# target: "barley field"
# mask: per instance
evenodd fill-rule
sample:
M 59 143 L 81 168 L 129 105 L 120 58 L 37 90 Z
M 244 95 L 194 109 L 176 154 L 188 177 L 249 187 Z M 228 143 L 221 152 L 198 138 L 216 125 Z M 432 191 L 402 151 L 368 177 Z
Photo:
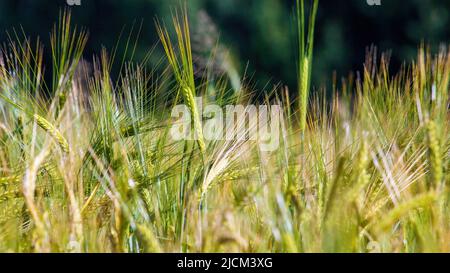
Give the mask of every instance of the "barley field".
M 445 44 L 435 53 L 425 44 L 417 46 L 417 57 L 394 72 L 389 67 L 389 54 L 379 54 L 375 48 L 368 48 L 363 71 L 345 79 L 334 81 L 330 98 L 325 90 L 311 85 L 311 73 L 314 62 L 315 17 L 320 5 L 317 0 L 308 8 L 299 0 L 296 6 L 298 60 L 292 64 L 298 70 L 298 86 L 277 85 L 263 95 L 253 91 L 251 81 L 247 81 L 228 64 L 226 57 L 214 58 L 223 68 L 222 76 L 212 79 L 208 70 L 200 78 L 195 76 L 187 9 L 179 8 L 173 15 L 173 20 L 157 20 L 153 30 L 158 33 L 165 56 L 153 56 L 153 49 L 139 63 L 121 59 L 120 53 L 104 50 L 86 62 L 83 51 L 89 37 L 87 31 L 72 25 L 70 11 L 63 11 L 51 34 L 50 42 L 29 40 L 22 31 L 11 32 L 9 40 L 2 45 L 0 53 L 0 252 L 364 252 L 450 252 L 450 135 L 449 110 L 450 48 Z M 260 150 L 261 138 L 209 139 L 204 123 L 210 118 L 198 110 L 207 104 L 213 104 L 223 108 L 230 105 L 268 105 L 282 109 L 276 149 Z M 180 104 L 186 105 L 191 117 L 190 126 L 196 138 L 183 140 L 173 139 L 171 131 L 177 122 L 171 114 L 173 107 Z M 162 59 L 158 69 L 146 65 L 151 56 Z M 45 62 L 43 56 L 46 50 L 51 51 L 52 61 Z M 120 75 L 112 76 L 112 65 L 119 65 Z M 126 47 L 132 52 L 136 42 L 129 40 Z

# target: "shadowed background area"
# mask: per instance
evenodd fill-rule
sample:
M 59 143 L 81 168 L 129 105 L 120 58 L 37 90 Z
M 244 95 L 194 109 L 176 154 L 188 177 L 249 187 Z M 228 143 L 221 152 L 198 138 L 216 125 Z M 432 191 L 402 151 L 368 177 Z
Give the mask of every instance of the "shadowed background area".
M 381 6 L 370 6 L 363 0 L 339 0 L 327 1 L 321 0 L 319 6 L 317 23 L 313 77 L 313 85 L 317 86 L 321 84 L 330 85 L 334 70 L 338 77 L 348 76 L 349 71 L 361 70 L 366 48 L 372 44 L 377 46 L 380 51 L 392 50 L 391 68 L 396 69 L 402 62 L 408 62 L 415 57 L 417 48 L 421 42 L 429 43 L 435 51 L 440 43 L 448 44 L 450 40 L 450 1 L 435 0 L 381 1 Z M 192 20 L 191 25 L 194 34 L 199 34 L 196 41 L 201 52 L 201 46 L 215 44 L 214 37 L 220 37 L 220 43 L 230 49 L 231 56 L 240 74 L 246 73 L 260 90 L 281 82 L 293 88 L 296 84 L 295 41 L 293 18 L 294 0 L 189 0 L 187 3 Z M 102 46 L 110 50 L 114 47 L 122 30 L 124 34 L 118 52 L 124 51 L 125 43 L 134 21 L 136 30 L 143 19 L 143 26 L 134 59 L 143 59 L 145 53 L 158 41 L 154 25 L 154 18 L 169 22 L 172 10 L 179 6 L 180 0 L 99 0 L 93 1 L 81 0 L 81 6 L 72 8 L 74 22 L 89 29 L 90 36 L 85 55 L 86 59 L 95 53 L 99 53 Z M 48 47 L 50 29 L 58 18 L 59 11 L 67 5 L 65 0 L 2 0 L 0 4 L 0 39 L 3 43 L 7 38 L 7 31 L 20 30 L 20 25 L 33 40 L 38 34 Z M 160 54 L 153 54 L 150 64 L 158 62 Z

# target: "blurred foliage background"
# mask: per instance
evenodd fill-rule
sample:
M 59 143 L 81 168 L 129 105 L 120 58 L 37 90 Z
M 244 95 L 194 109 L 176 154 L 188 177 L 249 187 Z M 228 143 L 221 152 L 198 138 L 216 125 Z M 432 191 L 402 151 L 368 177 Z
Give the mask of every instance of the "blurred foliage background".
M 417 49 L 421 42 L 430 44 L 435 51 L 441 43 L 448 44 L 450 40 L 450 0 L 416 0 L 404 1 L 382 0 L 382 6 L 369 6 L 365 0 L 321 0 L 317 21 L 313 83 L 316 87 L 320 84 L 330 85 L 333 72 L 339 77 L 346 77 L 350 71 L 361 70 L 366 49 L 370 45 L 376 45 L 380 51 L 392 50 L 391 68 L 396 69 L 402 62 L 408 62 L 415 57 Z M 293 8 L 296 0 L 187 0 L 192 22 L 193 33 L 201 35 L 198 44 L 216 44 L 210 40 L 220 36 L 220 43 L 230 50 L 232 58 L 240 73 L 246 73 L 261 91 L 281 82 L 295 89 L 296 81 L 295 31 L 293 21 Z M 99 53 L 102 46 L 112 50 L 123 28 L 125 37 L 120 44 L 122 48 L 134 22 L 137 28 L 143 19 L 143 25 L 135 58 L 140 59 L 158 41 L 153 21 L 156 17 L 169 25 L 171 13 L 180 4 L 180 0 L 81 0 L 81 6 L 72 7 L 74 22 L 89 29 L 90 37 L 85 56 L 88 60 L 95 53 Z M 60 9 L 67 6 L 66 0 L 1 0 L 0 5 L 0 39 L 3 43 L 7 38 L 7 31 L 20 30 L 20 25 L 31 38 L 41 37 L 48 47 L 49 33 L 58 16 Z M 154 53 L 151 65 L 156 63 L 162 55 Z

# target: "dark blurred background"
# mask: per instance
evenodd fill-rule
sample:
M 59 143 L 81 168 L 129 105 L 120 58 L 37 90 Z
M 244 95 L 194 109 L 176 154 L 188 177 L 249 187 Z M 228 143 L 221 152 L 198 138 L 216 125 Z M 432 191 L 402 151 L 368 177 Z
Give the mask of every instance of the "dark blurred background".
M 330 85 L 334 70 L 338 77 L 344 77 L 351 71 L 361 70 L 366 48 L 372 44 L 378 47 L 379 51 L 392 50 L 391 68 L 396 69 L 403 61 L 408 62 L 415 57 L 418 47 L 422 41 L 432 46 L 435 51 L 441 43 L 448 44 L 450 40 L 450 0 L 381 0 L 381 6 L 369 6 L 365 0 L 320 0 L 317 22 L 313 79 L 315 85 L 323 84 Z M 293 9 L 295 0 L 187 0 L 192 21 L 191 26 L 198 33 L 214 32 L 214 28 L 206 28 L 205 24 L 215 25 L 216 35 L 220 37 L 220 43 L 229 48 L 239 72 L 252 76 L 253 81 L 259 89 L 281 82 L 295 88 L 296 81 L 295 32 L 293 21 Z M 142 18 L 144 23 L 135 58 L 142 58 L 145 54 L 157 41 L 154 21 L 156 17 L 164 21 L 169 25 L 171 12 L 175 8 L 180 6 L 180 0 L 81 0 L 81 6 L 73 7 L 73 18 L 76 23 L 89 29 L 90 37 L 85 55 L 88 59 L 93 53 L 99 53 L 102 45 L 111 50 L 116 43 L 122 28 L 127 36 L 134 21 L 138 27 Z M 49 34 L 52 26 L 57 20 L 60 9 L 67 7 L 66 0 L 0 0 L 0 39 L 3 43 L 7 39 L 6 32 L 22 25 L 26 33 L 33 38 L 39 35 L 49 47 Z M 122 49 L 126 42 L 122 39 Z M 200 13 L 204 18 L 199 21 Z

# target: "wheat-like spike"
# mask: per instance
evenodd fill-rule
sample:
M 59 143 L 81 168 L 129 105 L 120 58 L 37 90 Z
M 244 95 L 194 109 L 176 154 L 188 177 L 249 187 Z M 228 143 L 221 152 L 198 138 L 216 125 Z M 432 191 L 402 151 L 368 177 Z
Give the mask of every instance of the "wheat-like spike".
M 69 145 L 67 141 L 55 126 L 41 116 L 37 114 L 34 114 L 33 117 L 36 121 L 36 122 L 40 127 L 46 131 L 57 141 L 64 152 L 68 153 L 69 151 Z
M 50 180 L 55 181 L 61 179 L 61 176 L 59 172 L 58 171 L 57 166 L 49 162 L 45 163 L 41 166 L 41 172 L 45 172 L 49 177 Z
M 189 87 L 185 87 L 184 89 L 183 87 L 183 94 L 185 98 L 185 101 L 187 105 L 191 112 L 193 119 L 192 124 L 199 146 L 201 152 L 204 153 L 206 149 L 203 133 L 201 119 L 199 113 L 197 109 L 197 105 L 193 95 L 193 93 Z
M 369 158 L 368 146 L 366 142 L 367 141 L 363 141 L 356 157 L 356 166 L 354 170 L 354 184 L 352 184 L 348 194 L 349 200 L 353 200 L 357 199 L 359 194 L 369 183 L 369 179 L 370 177 L 367 171 L 368 166 L 370 161 Z
M 303 133 L 306 128 L 306 124 L 307 104 L 308 100 L 309 76 L 309 62 L 307 57 L 305 57 L 302 61 L 302 66 L 300 82 L 300 129 Z
M 435 186 L 439 186 L 443 178 L 443 164 L 440 151 L 440 146 L 439 141 L 437 135 L 437 130 L 436 125 L 434 121 L 429 121 L 427 125 L 428 149 L 429 147 L 429 161 L 431 173 L 431 179 L 430 183 L 433 183 Z M 429 184 L 430 188 L 433 185 Z
M 186 14 L 183 17 L 182 24 L 175 15 L 173 22 L 178 40 L 178 50 L 180 55 L 179 59 L 175 52 L 175 48 L 170 38 L 168 31 L 162 27 L 157 22 L 157 31 L 166 54 L 169 63 L 172 68 L 175 77 L 180 87 L 183 98 L 189 109 L 193 118 L 192 124 L 200 150 L 204 154 L 206 147 L 203 135 L 201 120 L 195 100 L 195 84 L 194 80 L 193 67 L 188 20 Z
M 405 215 L 411 211 L 415 209 L 426 207 L 430 205 L 437 200 L 437 195 L 432 192 L 430 193 L 423 194 L 415 197 L 408 201 L 404 202 L 400 204 L 389 212 L 380 222 L 375 225 L 380 230 L 386 230 L 393 226 L 393 225 Z
M 138 181 L 135 181 L 139 183 L 142 182 L 144 178 L 145 179 L 151 178 L 153 174 L 154 168 L 153 164 L 150 161 L 146 162 L 146 169 L 144 169 L 140 160 L 132 160 L 130 163 L 130 167 L 132 168 L 133 172 L 133 177 Z
M 22 196 L 22 191 L 21 193 L 20 189 L 15 189 L 6 191 L 0 193 L 0 201 L 7 201 L 11 199 L 16 198 L 20 196 Z
M 364 140 L 361 146 L 360 151 L 359 151 L 357 159 L 357 166 L 356 171 L 357 179 L 356 181 L 357 185 L 366 185 L 369 178 L 368 175 L 367 171 L 367 167 L 369 163 L 368 146 L 367 144 Z
M 14 107 L 19 110 L 22 111 L 36 120 L 37 124 L 43 129 L 49 133 L 53 138 L 55 138 L 60 145 L 63 151 L 67 153 L 69 152 L 69 144 L 56 127 L 47 120 L 41 116 L 37 114 L 33 114 L 27 111 L 20 105 L 16 103 L 3 94 L 0 93 L 0 97 L 4 99 L 6 102 Z
M 235 170 L 227 172 L 226 172 L 222 175 L 219 176 L 219 179 L 223 181 L 228 180 L 235 180 L 248 174 L 255 171 L 259 170 L 259 166 L 255 166 L 257 167 L 251 167 L 243 169 Z
M 20 173 L 20 171 L 16 171 L 14 175 L 7 176 L 3 177 L 0 177 L 0 185 L 6 185 L 14 183 L 18 183 L 22 181 L 23 177 L 23 175 L 17 173 Z M 50 175 L 52 179 L 57 179 L 59 176 L 56 171 L 54 166 L 50 163 L 47 162 L 40 167 L 39 174 L 40 174 L 45 171 L 46 172 Z
M 298 63 L 299 67 L 299 84 L 298 82 L 300 121 L 300 129 L 303 134 L 306 128 L 306 118 L 311 74 L 311 70 L 313 54 L 314 34 L 315 23 L 319 0 L 315 0 L 313 1 L 309 16 L 309 22 L 306 28 L 305 23 L 305 15 L 304 0 L 297 0 L 297 23 L 299 53 L 298 57 L 299 57 Z
M 205 198 L 206 193 L 210 190 L 214 183 L 219 182 L 230 180 L 235 180 L 251 172 L 255 171 L 259 169 L 259 165 L 258 167 L 253 167 L 239 170 L 235 170 L 223 173 L 224 174 L 219 174 L 215 177 L 212 175 L 214 178 L 205 183 L 204 184 L 202 188 L 202 193 L 199 197 L 199 202 L 202 202 L 203 198 Z
M 17 183 L 21 181 L 22 176 L 18 175 L 11 175 L 13 176 L 1 177 L 0 178 L 0 185 L 6 184 Z
M 137 227 L 137 234 L 143 242 L 144 248 L 145 251 L 150 253 L 161 253 L 162 251 L 161 247 L 157 238 L 152 230 L 146 226 L 142 224 L 139 224 L 135 227 Z

